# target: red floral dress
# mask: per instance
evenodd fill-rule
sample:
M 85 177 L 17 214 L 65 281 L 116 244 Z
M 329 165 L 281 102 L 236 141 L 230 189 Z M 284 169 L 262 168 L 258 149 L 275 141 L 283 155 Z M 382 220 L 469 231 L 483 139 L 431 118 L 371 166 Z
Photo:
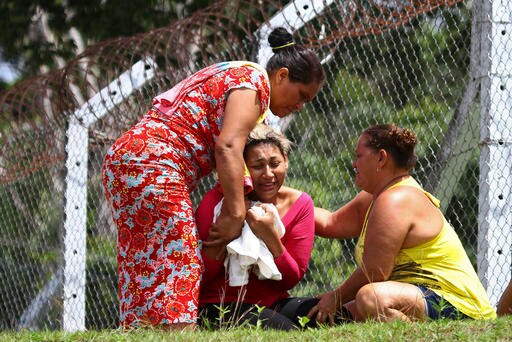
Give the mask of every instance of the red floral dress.
M 204 69 L 181 82 L 174 88 L 154 99 L 154 107 L 134 126 L 120 137 L 108 151 L 103 164 L 103 183 L 107 199 L 111 206 L 113 217 L 118 229 L 118 242 L 117 251 L 120 309 L 120 324 L 125 327 L 164 324 L 196 322 L 198 301 L 199 285 L 203 267 L 200 255 L 200 248 L 190 195 L 201 178 L 209 174 L 214 167 L 214 145 L 222 127 L 225 105 L 230 90 L 237 88 L 255 89 L 259 97 L 263 116 L 269 105 L 269 82 L 265 71 L 260 66 L 247 62 L 224 62 Z

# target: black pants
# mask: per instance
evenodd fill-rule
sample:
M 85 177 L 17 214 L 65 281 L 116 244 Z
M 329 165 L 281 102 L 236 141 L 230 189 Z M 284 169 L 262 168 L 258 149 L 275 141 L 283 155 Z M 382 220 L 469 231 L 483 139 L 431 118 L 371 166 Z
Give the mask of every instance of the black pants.
M 261 327 L 266 329 L 291 330 L 301 329 L 302 327 L 299 320 L 307 315 L 311 308 L 318 303 L 318 299 L 314 298 L 287 298 L 276 303 L 271 307 L 259 307 L 255 304 L 243 303 L 234 303 L 208 304 L 200 308 L 199 313 L 199 323 L 203 328 L 210 329 L 219 329 L 245 325 L 247 324 Z M 304 327 L 316 327 L 316 323 L 314 319 L 304 325 Z

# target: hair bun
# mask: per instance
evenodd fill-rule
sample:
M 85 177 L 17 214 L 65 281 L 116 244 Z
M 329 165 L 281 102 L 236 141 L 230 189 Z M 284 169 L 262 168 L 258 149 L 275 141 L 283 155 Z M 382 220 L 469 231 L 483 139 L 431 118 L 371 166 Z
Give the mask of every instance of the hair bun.
M 410 145 L 415 146 L 417 143 L 418 142 L 416 134 L 411 130 L 409 129 L 404 129 L 402 136 L 405 143 L 409 144 Z
M 275 54 L 278 50 L 291 46 L 295 44 L 293 37 L 284 27 L 276 27 L 270 34 L 268 38 L 269 44 Z

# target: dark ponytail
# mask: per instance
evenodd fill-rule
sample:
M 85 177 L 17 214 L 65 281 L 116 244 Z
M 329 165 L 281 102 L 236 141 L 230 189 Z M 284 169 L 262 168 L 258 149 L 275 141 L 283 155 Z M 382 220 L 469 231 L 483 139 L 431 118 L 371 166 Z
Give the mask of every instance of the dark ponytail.
M 308 84 L 312 82 L 322 83 L 325 79 L 324 71 L 318 57 L 313 51 L 308 49 L 301 45 L 295 43 L 291 34 L 284 27 L 278 27 L 272 31 L 268 38 L 269 44 L 274 54 L 269 60 L 266 66 L 268 73 L 271 74 L 279 69 L 283 67 L 287 68 L 289 72 L 290 81 Z

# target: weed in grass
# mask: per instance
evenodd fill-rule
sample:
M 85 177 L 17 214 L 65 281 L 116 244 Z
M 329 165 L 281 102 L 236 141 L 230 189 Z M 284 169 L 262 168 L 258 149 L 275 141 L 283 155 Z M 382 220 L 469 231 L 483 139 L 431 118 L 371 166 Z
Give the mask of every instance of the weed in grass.
M 299 316 L 298 319 L 298 321 L 301 327 L 302 328 L 304 329 L 308 322 L 309 324 L 310 320 L 307 316 Z

